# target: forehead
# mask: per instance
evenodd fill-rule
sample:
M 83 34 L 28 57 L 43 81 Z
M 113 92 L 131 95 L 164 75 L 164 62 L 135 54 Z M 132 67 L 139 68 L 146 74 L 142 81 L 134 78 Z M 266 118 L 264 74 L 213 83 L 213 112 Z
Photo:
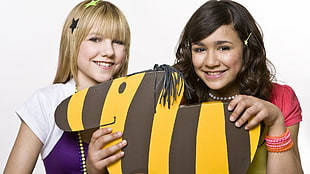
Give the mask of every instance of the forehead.
M 211 34 L 199 42 L 210 42 L 212 43 L 221 41 L 235 43 L 241 42 L 240 38 L 238 34 L 232 25 L 223 25 L 221 26 Z
M 93 25 L 93 30 L 97 30 L 98 33 L 102 33 L 105 37 L 112 39 L 120 40 L 124 42 L 126 44 L 124 45 L 129 45 L 130 41 L 130 32 L 128 24 L 127 25 L 126 21 L 120 20 L 105 20 L 107 21 L 102 21 L 102 22 L 96 25 Z
M 92 35 L 96 35 L 103 36 L 109 38 L 118 38 L 120 34 L 119 33 L 120 31 L 116 29 L 119 27 L 115 26 L 110 26 L 112 25 L 106 22 L 102 21 L 99 23 L 95 23 L 91 26 L 90 27 L 89 32 L 85 34 Z
M 104 33 L 107 33 L 104 28 L 96 26 L 92 26 L 87 34 L 90 35 L 101 35 L 102 36 L 106 34 Z

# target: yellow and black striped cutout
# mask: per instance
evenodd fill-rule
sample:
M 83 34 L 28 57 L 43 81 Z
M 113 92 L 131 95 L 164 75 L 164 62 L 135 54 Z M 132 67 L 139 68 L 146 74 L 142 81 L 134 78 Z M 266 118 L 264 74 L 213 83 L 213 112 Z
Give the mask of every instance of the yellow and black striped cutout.
M 108 167 L 109 173 L 126 174 L 239 174 L 245 174 L 254 157 L 257 147 L 260 135 L 260 126 L 247 132 L 243 127 L 237 129 L 229 119 L 230 112 L 226 109 L 228 104 L 220 102 L 209 102 L 196 105 L 185 106 L 180 104 L 183 92 L 174 99 L 170 107 L 164 106 L 159 99 L 162 91 L 163 81 L 161 80 L 165 73 L 159 72 L 143 72 L 109 81 L 103 83 L 78 92 L 65 100 L 60 104 L 56 110 L 55 115 L 56 122 L 59 127 L 65 131 L 78 131 L 98 127 L 107 126 L 111 127 L 114 131 L 122 131 L 124 139 L 128 140 L 128 145 L 123 149 L 125 156 L 119 161 Z M 175 84 L 180 87 L 183 84 Z

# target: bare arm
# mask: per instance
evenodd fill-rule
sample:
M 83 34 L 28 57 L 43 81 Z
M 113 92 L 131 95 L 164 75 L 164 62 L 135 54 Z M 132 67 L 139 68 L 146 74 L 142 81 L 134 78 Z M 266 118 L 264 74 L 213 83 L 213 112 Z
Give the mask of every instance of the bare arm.
M 274 174 L 278 174 L 276 173 L 283 174 L 303 174 L 303 170 L 302 170 L 299 152 L 298 147 L 298 143 L 297 139 L 298 139 L 299 124 L 298 124 L 288 127 L 291 134 L 292 142 L 293 140 L 294 144 L 293 148 L 285 152 L 277 153 L 268 152 L 267 169 L 267 173 Z M 273 134 L 273 131 L 278 132 L 275 127 L 274 130 L 269 130 L 269 134 Z
M 31 174 L 33 170 L 39 155 L 41 147 L 42 147 L 42 143 L 38 138 L 27 125 L 23 122 L 22 122 L 16 139 L 13 147 L 11 152 L 4 170 L 4 174 Z

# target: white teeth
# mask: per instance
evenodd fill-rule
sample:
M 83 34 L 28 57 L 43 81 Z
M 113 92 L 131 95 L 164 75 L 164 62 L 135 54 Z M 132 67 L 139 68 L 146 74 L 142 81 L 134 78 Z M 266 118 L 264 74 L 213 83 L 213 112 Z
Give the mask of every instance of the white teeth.
M 104 67 L 108 67 L 112 66 L 112 63 L 98 62 L 96 62 L 97 64 Z
M 218 75 L 222 72 L 207 72 L 208 75 Z

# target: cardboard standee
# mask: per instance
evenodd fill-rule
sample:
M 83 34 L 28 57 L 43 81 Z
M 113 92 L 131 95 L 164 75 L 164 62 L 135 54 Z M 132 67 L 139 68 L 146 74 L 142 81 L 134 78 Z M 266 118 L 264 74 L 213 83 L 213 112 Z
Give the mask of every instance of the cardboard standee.
M 119 161 L 108 167 L 109 173 L 126 174 L 153 174 L 157 173 L 164 174 L 211 174 L 220 173 L 241 174 L 246 172 L 254 157 L 260 136 L 260 126 L 247 132 L 244 127 L 238 128 L 229 120 L 230 113 L 227 109 L 227 103 L 219 102 L 207 102 L 195 105 L 181 105 L 185 86 L 182 77 L 176 77 L 180 74 L 173 72 L 167 74 L 167 72 L 154 70 L 142 72 L 108 81 L 80 91 L 66 99 L 56 108 L 55 117 L 57 125 L 65 131 L 80 131 L 100 127 L 110 127 L 115 131 L 123 131 L 123 139 L 128 140 L 128 145 L 122 149 L 126 155 Z

